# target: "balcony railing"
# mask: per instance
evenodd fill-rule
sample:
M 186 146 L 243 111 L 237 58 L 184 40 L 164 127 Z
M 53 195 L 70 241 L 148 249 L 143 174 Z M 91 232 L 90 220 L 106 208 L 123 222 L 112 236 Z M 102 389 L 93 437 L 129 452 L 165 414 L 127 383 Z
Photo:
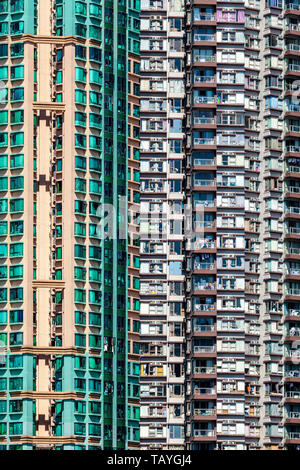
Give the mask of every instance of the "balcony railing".
M 292 398 L 299 399 L 300 397 L 300 391 L 292 391 L 288 392 L 285 392 L 284 397 L 287 398 Z
M 286 294 L 289 295 L 299 296 L 300 294 L 300 289 L 293 288 L 289 288 L 286 290 Z
M 300 187 L 291 186 L 287 186 L 287 192 L 295 193 L 299 193 L 300 191 Z
M 205 248 L 208 249 L 212 249 L 216 248 L 216 244 L 214 241 L 210 241 L 201 239 L 202 240 L 196 240 L 193 242 L 194 246 L 193 245 L 194 249 L 201 249 Z
M 288 166 L 286 169 L 287 172 L 292 172 L 296 173 L 300 172 L 300 167 L 296 166 Z
M 289 412 L 286 417 L 292 419 L 300 419 L 300 412 Z
M 194 96 L 193 102 L 195 103 L 193 104 L 212 104 L 216 103 L 216 99 L 215 97 L 201 96 Z
M 201 200 L 199 201 L 195 201 L 194 205 L 195 205 L 196 208 L 198 206 L 203 207 L 215 207 L 216 205 L 216 201 Z
M 286 233 L 295 234 L 299 234 L 300 232 L 300 226 L 299 228 L 297 227 L 288 227 Z
M 210 180 L 208 179 L 204 180 L 196 179 L 195 177 L 194 181 L 194 185 L 197 186 L 214 186 L 216 185 L 216 181 L 212 179 Z M 300 191 L 300 188 L 299 189 Z
M 299 126 L 291 125 L 290 126 L 286 126 L 285 131 L 288 132 L 293 132 L 298 133 L 300 132 L 300 128 Z
M 200 56 L 202 55 L 195 54 L 193 57 L 194 62 L 207 63 L 215 62 L 216 61 L 216 57 L 215 55 L 207 56 Z
M 214 76 L 194 76 L 194 83 L 212 83 L 216 81 L 216 77 Z
M 193 161 L 193 165 L 196 166 L 214 166 L 216 164 L 215 160 L 211 159 L 203 159 L 195 158 Z M 300 172 L 300 167 L 299 170 Z
M 193 352 L 196 353 L 212 353 L 216 351 L 216 350 L 215 346 L 194 346 L 193 348 Z
M 215 331 L 215 326 L 213 325 L 194 325 L 193 330 L 195 332 L 202 332 Z
M 296 432 L 290 433 L 286 432 L 285 435 L 285 439 L 300 439 L 300 433 L 294 433 Z
M 194 394 L 201 395 L 212 395 L 216 394 L 216 389 L 211 387 L 212 388 L 201 388 L 195 387 L 194 390 Z
M 214 14 L 198 14 L 195 12 L 193 16 L 193 20 L 196 21 L 215 21 L 216 17 Z
M 293 44 L 287 44 L 286 46 L 286 50 L 291 51 L 298 51 L 300 50 L 300 46 L 299 44 L 295 44 L 291 43 Z
M 214 290 L 216 289 L 216 285 L 214 283 L 210 283 L 202 284 L 195 283 L 194 286 L 194 290 Z
M 195 262 L 194 265 L 194 269 L 197 270 L 214 270 L 216 268 L 216 264 L 214 263 L 199 263 Z
M 215 124 L 215 118 L 213 117 L 200 117 L 196 116 L 193 118 L 194 124 Z M 210 139 L 213 140 L 215 139 Z
M 213 138 L 194 138 L 193 140 L 193 144 L 196 145 L 216 145 L 216 140 Z
M 213 34 L 208 34 L 194 33 L 193 39 L 195 40 L 193 41 L 205 41 L 212 42 L 216 40 L 216 36 Z
M 288 104 L 286 105 L 285 106 L 285 110 L 289 112 L 300 112 L 300 106 L 297 104 Z
M 286 3 L 286 9 L 289 10 L 300 10 L 300 4 L 290 3 Z
M 287 68 L 286 66 L 287 71 L 294 71 L 296 72 L 300 71 L 300 64 L 287 64 Z
M 294 309 L 288 309 L 285 314 L 289 316 L 300 316 L 300 310 Z
M 195 304 L 193 308 L 194 311 L 214 311 L 216 307 L 216 305 L 214 304 Z M 299 314 L 300 316 L 300 313 Z
M 289 23 L 291 24 L 286 24 L 285 30 L 287 30 L 300 31 L 300 25 L 296 24 L 293 24 Z
M 296 377 L 294 378 L 300 377 L 300 371 L 296 370 L 291 370 L 287 372 L 286 372 L 284 376 L 286 377 L 284 378 Z
M 216 415 L 216 410 L 214 409 L 194 409 L 194 415 L 197 416 L 199 415 L 204 416 L 212 416 Z
M 206 430 L 194 429 L 193 434 L 196 437 L 201 437 L 199 436 L 208 437 L 214 437 L 216 434 L 217 433 L 213 430 Z
M 216 225 L 215 221 L 199 221 L 194 223 L 194 229 L 198 229 L 209 228 L 215 228 L 216 226 Z

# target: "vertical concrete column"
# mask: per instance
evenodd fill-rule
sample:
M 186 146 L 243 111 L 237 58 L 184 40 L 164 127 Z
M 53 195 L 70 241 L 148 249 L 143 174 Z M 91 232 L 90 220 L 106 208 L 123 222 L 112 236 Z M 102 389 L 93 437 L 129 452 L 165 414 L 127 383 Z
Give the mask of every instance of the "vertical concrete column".
M 51 117 L 51 111 L 40 110 L 38 117 L 37 156 L 37 168 L 39 183 L 39 188 L 37 196 L 37 280 L 50 280 L 51 231 L 50 220 L 51 201 L 49 189 L 51 153 L 52 148 L 50 123 Z M 38 85 L 37 102 L 52 102 L 51 89 L 51 44 L 38 43 Z M 37 307 L 37 347 L 48 347 L 50 339 L 50 325 L 49 321 L 50 305 L 49 301 L 51 293 L 49 288 L 38 288 L 36 297 Z M 37 436 L 49 436 L 49 400 L 37 398 Z M 44 0 L 38 7 L 38 35 L 51 35 L 51 0 Z M 37 369 L 37 392 L 49 392 L 49 356 L 38 356 Z

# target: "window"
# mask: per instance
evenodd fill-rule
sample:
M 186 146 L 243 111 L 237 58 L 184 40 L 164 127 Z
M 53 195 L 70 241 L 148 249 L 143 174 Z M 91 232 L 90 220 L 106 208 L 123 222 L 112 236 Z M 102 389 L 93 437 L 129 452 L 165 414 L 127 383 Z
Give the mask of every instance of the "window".
M 87 72 L 84 68 L 80 67 L 75 67 L 75 80 L 78 81 L 85 83 L 86 83 L 86 76 Z
M 23 266 L 21 265 L 12 265 L 14 266 L 10 266 L 10 279 L 14 279 L 23 278 Z
M 74 299 L 75 303 L 81 303 L 85 304 L 86 302 L 86 294 L 85 290 L 81 289 L 75 289 L 74 292 Z
M 86 345 L 86 339 L 85 335 L 77 333 L 75 335 L 75 346 L 80 347 L 85 347 Z M 78 388 L 76 385 L 75 386 L 75 388 Z M 76 382 L 76 379 L 75 380 Z
M 20 88 L 11 88 L 10 93 L 10 97 L 11 101 L 23 101 L 24 99 L 24 88 L 22 87 L 18 87 Z
M 89 52 L 90 60 L 92 61 L 101 62 L 101 49 L 99 48 L 91 47 L 89 48 Z
M 86 103 L 86 92 L 83 90 L 76 89 L 75 92 L 75 103 L 85 105 Z
M 12 243 L 10 246 L 10 256 L 13 257 L 18 257 L 23 256 L 23 243 Z
M 10 236 L 17 235 L 23 234 L 23 221 L 11 221 L 10 224 Z
M 14 177 L 11 177 L 10 180 L 10 189 L 11 191 L 18 190 L 22 190 L 24 187 L 24 177 L 22 176 L 18 176 Z
M 19 346 L 23 344 L 23 334 L 22 332 L 18 332 L 16 333 L 10 333 L 10 346 Z
M 17 66 L 11 66 L 11 80 L 19 80 L 24 78 L 24 67 L 23 65 L 19 65 Z
M 8 78 L 8 67 L 6 66 L 1 66 L 0 69 L 0 79 L 3 80 L 7 80 Z
M 24 208 L 24 200 L 21 198 L 17 199 L 11 199 L 10 202 L 10 212 L 13 213 L 19 212 L 23 212 Z
M 10 323 L 12 324 L 19 323 L 23 323 L 23 310 L 10 310 Z
M 7 191 L 8 185 L 8 181 L 7 177 L 0 177 L 0 191 Z
M 6 155 L 0 155 L 0 170 L 7 169 L 8 167 L 8 156 Z
M 23 301 L 23 288 L 17 287 L 19 288 L 10 288 L 10 302 L 18 302 Z
M 75 57 L 78 59 L 85 60 L 86 58 L 86 47 L 77 45 L 75 47 Z
M 12 154 L 10 158 L 10 165 L 11 169 L 22 168 L 24 167 L 24 155 L 22 154 Z
M 24 55 L 24 43 L 12 43 L 10 47 L 11 53 L 11 57 L 19 57 Z M 0 49 L 0 55 L 1 53 L 1 47 Z
M 24 111 L 22 110 L 14 110 L 16 111 L 11 111 L 10 118 L 10 120 L 11 124 L 20 124 L 24 123 Z
M 1 44 L 0 47 L 0 58 L 7 58 L 8 56 L 8 44 Z
M 23 146 L 24 142 L 24 132 L 12 132 L 10 135 L 10 145 L 13 146 Z
M 0 132 L 0 147 L 7 147 L 8 143 L 8 133 L 6 132 Z

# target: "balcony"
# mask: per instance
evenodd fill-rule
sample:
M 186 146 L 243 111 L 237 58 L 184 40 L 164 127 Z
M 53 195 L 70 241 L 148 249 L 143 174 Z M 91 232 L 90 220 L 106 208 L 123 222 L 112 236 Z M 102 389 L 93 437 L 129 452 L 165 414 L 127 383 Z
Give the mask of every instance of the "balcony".
M 300 226 L 299 228 L 297 227 L 288 227 L 285 232 L 285 234 L 299 235 L 300 233 Z
M 291 371 L 287 371 L 284 376 L 286 378 L 299 378 L 300 376 L 300 371 L 296 370 L 289 370 Z
M 198 13 L 197 14 L 194 10 L 193 19 L 193 21 L 213 21 L 211 22 L 216 21 L 216 16 L 214 14 Z
M 216 227 L 216 222 L 214 221 L 197 221 L 196 223 L 195 221 L 193 227 L 195 231 L 197 231 L 203 229 L 215 229 Z
M 216 165 L 216 161 L 213 159 L 206 159 L 194 158 L 193 163 L 194 167 L 197 166 L 214 166 Z M 299 170 L 300 172 L 300 168 L 299 166 Z
M 290 419 L 300 419 L 300 412 L 289 412 L 285 418 Z
M 294 3 L 286 3 L 286 10 L 300 10 L 300 4 Z
M 214 104 L 216 103 L 216 99 L 215 97 L 203 96 L 194 96 L 193 100 L 193 104 Z
M 216 435 L 216 434 L 215 430 L 210 430 L 194 429 L 193 434 L 194 437 L 215 437 Z
M 194 291 L 212 290 L 216 290 L 216 284 L 214 283 L 204 283 L 206 284 L 195 283 L 194 286 Z
M 216 82 L 216 77 L 214 76 L 194 76 L 194 83 L 212 83 Z
M 293 316 L 297 317 L 299 316 L 300 318 L 300 310 L 294 309 L 288 309 L 285 313 L 286 316 Z
M 299 432 L 295 432 L 291 433 L 286 432 L 285 437 L 286 440 L 299 440 L 300 438 L 300 434 Z
M 196 54 L 193 57 L 194 64 L 195 63 L 212 63 L 216 62 L 216 57 L 215 55 L 207 56 L 203 56 Z
M 194 126 L 195 125 L 208 125 L 210 124 L 215 125 L 216 123 L 216 121 L 214 117 L 201 117 L 195 116 L 193 119 Z M 213 139 L 204 139 L 207 140 L 215 140 Z
M 194 304 L 193 310 L 194 312 L 207 311 L 214 311 L 216 308 L 216 304 L 196 304 L 195 306 Z M 300 317 L 300 313 L 299 311 L 299 315 Z
M 216 368 L 214 367 L 194 367 L 193 370 L 193 374 L 216 374 Z
M 299 52 L 300 50 L 300 45 L 298 44 L 297 44 L 291 43 L 293 44 L 288 44 L 285 46 L 285 50 L 289 52 L 294 52 L 292 51 Z
M 300 64 L 287 64 L 286 70 L 289 72 L 300 72 Z
M 207 249 L 214 249 L 216 248 L 216 244 L 214 241 L 206 240 L 200 239 L 202 240 L 196 239 L 193 243 L 193 248 L 194 250 Z
M 216 331 L 216 329 L 214 325 L 194 325 L 193 328 L 193 332 L 205 332 Z
M 196 146 L 215 146 L 216 144 L 216 139 L 212 138 L 194 138 L 193 141 L 193 145 Z
M 197 395 L 215 395 L 216 393 L 216 389 L 211 387 L 212 388 L 196 388 L 195 386 L 194 390 L 194 394 Z
M 299 133 L 300 131 L 300 127 L 295 125 L 289 125 L 291 126 L 286 126 L 285 131 L 285 132 L 290 133 Z
M 211 179 L 211 180 L 208 179 L 204 180 L 196 179 L 195 177 L 194 182 L 194 186 L 201 186 L 199 187 L 208 186 L 212 186 L 212 187 L 216 186 L 216 180 Z M 299 191 L 300 191 L 300 186 L 299 189 L 298 187 Z
M 195 207 L 202 207 L 206 208 L 210 207 L 211 208 L 216 207 L 216 201 L 205 200 L 195 201 L 194 206 Z
M 286 295 L 299 296 L 300 296 L 300 289 L 292 288 L 289 289 L 288 287 L 286 290 Z
M 290 399 L 300 399 L 300 391 L 295 391 L 291 392 L 292 391 L 288 392 L 285 392 L 284 397 Z
M 213 34 L 208 34 L 194 33 L 193 37 L 193 41 L 196 42 L 215 42 L 216 40 L 216 36 Z
M 295 186 L 287 186 L 287 192 L 289 192 L 295 194 L 299 194 L 300 192 L 300 187 L 298 186 L 299 187 Z
M 197 416 L 215 416 L 216 414 L 216 410 L 214 409 L 194 409 L 194 415 Z
M 289 166 L 286 168 L 286 172 L 291 173 L 300 173 L 300 167 L 298 166 Z
M 215 346 L 193 346 L 193 353 L 201 354 L 212 353 L 216 352 L 216 350 Z

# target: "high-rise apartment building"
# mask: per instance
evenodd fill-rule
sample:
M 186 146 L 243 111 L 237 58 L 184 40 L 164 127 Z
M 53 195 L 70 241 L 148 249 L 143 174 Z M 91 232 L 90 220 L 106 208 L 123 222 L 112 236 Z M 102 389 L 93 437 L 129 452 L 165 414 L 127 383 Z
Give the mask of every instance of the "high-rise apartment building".
M 0 75 L 2 81 L 0 111 L 0 188 L 1 192 L 0 287 L 0 335 L 2 350 L 0 373 L 0 449 L 90 449 L 135 447 L 139 441 L 139 382 L 138 352 L 135 339 L 138 331 L 138 250 L 128 239 L 128 219 L 127 194 L 133 199 L 138 197 L 139 168 L 138 164 L 139 24 L 139 6 L 137 1 L 67 0 L 0 0 Z M 114 211 L 118 214 L 119 226 L 110 224 L 108 219 Z
M 0 450 L 28 449 L 87 450 L 108 449 L 217 450 L 300 449 L 300 218 L 300 0 L 25 0 L 0 0 Z

